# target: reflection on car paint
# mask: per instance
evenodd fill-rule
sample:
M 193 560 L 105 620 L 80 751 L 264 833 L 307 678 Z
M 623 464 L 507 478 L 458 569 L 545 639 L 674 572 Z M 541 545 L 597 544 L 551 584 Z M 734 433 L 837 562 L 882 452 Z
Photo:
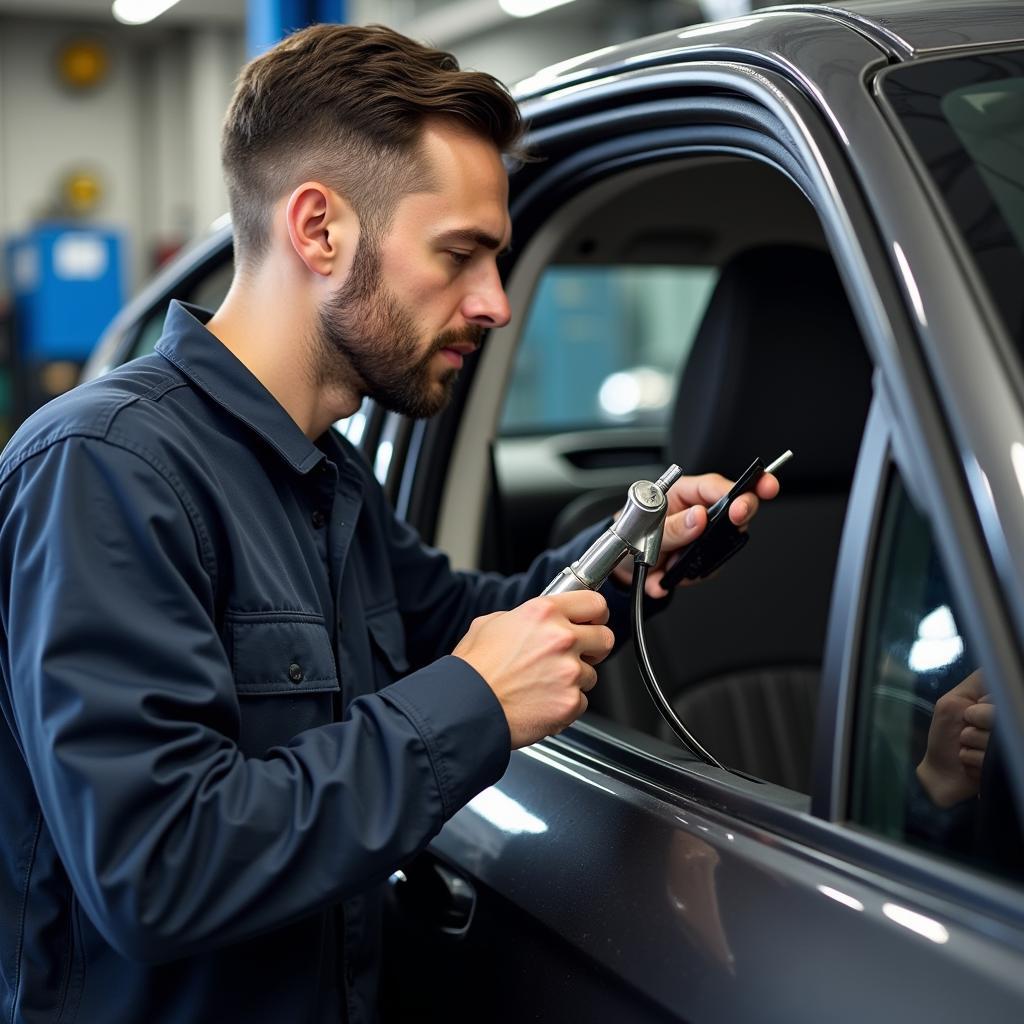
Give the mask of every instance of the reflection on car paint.
M 819 884 L 816 888 L 821 893 L 827 897 L 849 908 L 859 912 L 863 912 L 865 908 L 863 903 L 859 900 L 839 890 L 829 886 Z
M 497 786 L 493 786 L 477 795 L 467 806 L 468 810 L 480 816 L 504 832 L 511 835 L 526 834 L 539 834 L 547 831 L 548 827 L 543 821 L 525 809 L 522 804 L 503 793 Z
M 688 934 L 692 943 L 716 964 L 735 975 L 735 956 L 730 946 L 721 915 L 717 886 L 717 870 L 721 859 L 719 854 L 709 842 L 679 829 L 671 835 L 668 855 L 667 890 L 670 906 L 679 924 Z
M 896 904 L 887 902 L 882 907 L 883 914 L 892 921 L 936 943 L 943 944 L 949 941 L 949 930 L 939 922 L 922 914 Z

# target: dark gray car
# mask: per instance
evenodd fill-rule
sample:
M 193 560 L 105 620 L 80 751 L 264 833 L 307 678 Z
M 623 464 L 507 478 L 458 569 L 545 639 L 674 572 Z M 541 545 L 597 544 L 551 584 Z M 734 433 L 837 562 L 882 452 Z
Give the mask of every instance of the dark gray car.
M 513 249 L 504 266 L 515 321 L 490 335 L 443 416 L 415 424 L 368 405 L 341 427 L 366 453 L 400 512 L 461 565 L 515 571 L 538 550 L 613 510 L 634 478 L 655 478 L 668 463 L 736 475 L 753 459 L 794 449 L 779 499 L 761 511 L 746 549 L 713 579 L 682 591 L 650 625 L 653 659 L 674 709 L 727 770 L 706 765 L 677 744 L 647 698 L 627 647 L 606 665 L 585 719 L 561 735 L 514 754 L 506 776 L 452 819 L 425 855 L 394 876 L 386 1005 L 392 1020 L 581 1021 L 1018 1021 L 1024 1018 L 1024 854 L 1019 817 L 1024 777 L 1024 4 L 1010 0 L 866 0 L 841 6 L 795 5 L 614 47 L 538 74 L 520 89 L 535 159 L 512 174 Z M 215 305 L 230 280 L 230 234 L 224 227 L 166 271 L 115 323 L 86 372 L 93 374 L 152 347 L 171 295 Z

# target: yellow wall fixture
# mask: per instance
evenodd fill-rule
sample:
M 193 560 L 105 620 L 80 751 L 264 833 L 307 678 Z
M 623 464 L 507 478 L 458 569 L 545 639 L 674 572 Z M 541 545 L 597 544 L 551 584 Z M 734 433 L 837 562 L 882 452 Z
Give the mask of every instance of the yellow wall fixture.
M 98 40 L 90 39 L 74 39 L 63 44 L 57 52 L 57 74 L 63 84 L 77 91 L 89 90 L 98 87 L 105 79 L 109 71 L 110 61 L 108 52 L 104 44 Z
M 102 183 L 97 175 L 89 171 L 81 169 L 73 169 L 61 181 L 61 206 L 72 214 L 80 216 L 93 212 L 98 206 L 103 194 Z
M 113 16 L 119 21 L 126 24 L 142 24 L 154 19 L 176 4 L 179 0 L 114 0 L 112 7 Z

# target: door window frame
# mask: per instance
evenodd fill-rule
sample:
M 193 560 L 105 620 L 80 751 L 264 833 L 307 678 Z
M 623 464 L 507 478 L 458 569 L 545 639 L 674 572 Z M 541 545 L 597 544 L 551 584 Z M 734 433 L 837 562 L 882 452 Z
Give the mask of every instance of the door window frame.
M 944 484 L 960 475 L 925 367 L 914 325 L 913 298 L 906 290 L 845 156 L 830 130 L 794 87 L 778 74 L 739 68 L 707 70 L 688 68 L 675 73 L 676 98 L 652 102 L 639 86 L 634 104 L 616 112 L 617 137 L 592 143 L 602 119 L 587 112 L 539 132 L 550 157 L 523 182 L 513 181 L 513 211 L 519 259 L 567 197 L 630 166 L 715 152 L 760 160 L 791 177 L 815 207 L 876 368 L 876 399 L 865 433 L 842 543 L 825 654 L 825 680 L 820 708 L 809 816 L 798 800 L 764 799 L 764 784 L 726 777 L 679 751 L 647 742 L 632 744 L 626 730 L 597 730 L 581 722 L 546 744 L 698 801 L 713 800 L 743 819 L 888 868 L 912 863 L 914 877 L 934 880 L 935 864 L 913 851 L 892 851 L 881 839 L 842 827 L 850 737 L 852 684 L 866 590 L 866 557 L 874 540 L 882 453 L 893 446 L 902 452 L 906 480 L 927 508 L 937 506 Z M 481 520 L 487 480 L 481 451 L 479 472 L 467 472 L 456 436 L 451 461 L 463 471 L 447 485 L 467 516 Z M 974 510 L 966 500 L 955 510 L 941 507 L 937 543 L 948 545 L 970 519 L 973 543 L 964 558 L 984 556 Z M 430 448 L 436 430 L 481 436 L 480 426 L 443 420 L 426 428 L 423 447 Z M 693 87 L 711 87 L 721 90 L 726 83 L 736 87 L 734 96 L 694 98 Z M 460 403 L 451 415 L 460 416 L 473 399 L 473 375 L 465 375 Z M 951 579 L 957 593 L 976 596 L 978 573 L 971 580 Z M 768 77 L 776 97 L 770 104 L 762 91 Z M 980 573 L 986 583 L 993 583 L 990 565 Z M 658 84 L 663 93 L 670 77 L 662 72 Z M 894 404 L 890 391 L 912 401 Z M 964 871 L 950 865 L 944 875 Z M 536 280 L 544 265 L 533 267 Z
M 1024 925 L 1024 885 L 980 871 L 962 862 L 878 834 L 851 820 L 858 700 L 864 700 L 867 641 L 871 633 L 874 589 L 886 566 L 878 562 L 879 546 L 894 474 L 898 476 L 907 495 L 925 513 L 965 630 L 974 640 L 978 626 L 978 593 L 966 588 L 940 536 L 939 524 L 948 519 L 947 508 L 934 506 L 921 486 L 927 475 L 910 446 L 880 373 L 876 372 L 875 395 L 869 415 L 851 493 L 837 567 L 823 675 L 835 681 L 822 689 L 812 785 L 812 816 L 833 826 L 827 845 L 867 868 L 922 890 L 931 890 L 968 907 Z M 1010 716 L 1000 713 L 1000 724 L 1011 732 L 1005 747 L 1019 746 L 1021 738 Z M 1024 805 L 1024 796 L 1010 761 L 1006 761 L 1019 812 Z M 979 642 L 981 664 L 987 676 L 998 670 Z M 834 735 L 824 736 L 821 723 L 834 723 Z

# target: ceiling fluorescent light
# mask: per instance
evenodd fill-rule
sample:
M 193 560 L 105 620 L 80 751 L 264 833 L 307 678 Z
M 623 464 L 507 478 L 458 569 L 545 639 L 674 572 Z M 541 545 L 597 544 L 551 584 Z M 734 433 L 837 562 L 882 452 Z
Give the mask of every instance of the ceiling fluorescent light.
M 562 5 L 572 2 L 572 0 L 499 0 L 499 5 L 504 12 L 513 17 L 524 18 L 533 16 Z
M 112 7 L 113 17 L 124 24 L 143 24 L 154 19 L 176 4 L 180 0 L 114 0 Z

